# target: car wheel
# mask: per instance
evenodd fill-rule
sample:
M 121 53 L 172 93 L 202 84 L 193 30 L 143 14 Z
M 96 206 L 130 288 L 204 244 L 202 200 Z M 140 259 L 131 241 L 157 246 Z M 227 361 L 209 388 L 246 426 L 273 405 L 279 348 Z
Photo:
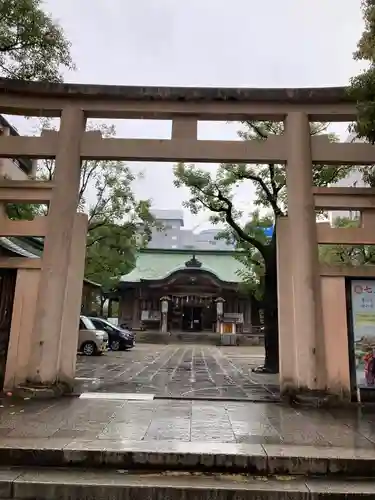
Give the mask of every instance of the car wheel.
M 119 351 L 120 349 L 120 341 L 116 340 L 113 340 L 110 347 L 112 351 Z
M 94 356 L 96 353 L 96 347 L 95 343 L 91 342 L 86 342 L 81 346 L 81 350 L 84 355 L 89 356 Z

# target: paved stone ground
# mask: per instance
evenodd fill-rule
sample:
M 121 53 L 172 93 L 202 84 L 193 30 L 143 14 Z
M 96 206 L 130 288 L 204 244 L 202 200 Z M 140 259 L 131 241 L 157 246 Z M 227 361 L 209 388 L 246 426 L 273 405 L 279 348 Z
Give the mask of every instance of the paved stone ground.
M 138 344 L 132 351 L 107 353 L 100 357 L 80 357 L 78 362 L 77 377 L 77 390 L 118 393 L 144 393 L 153 394 L 157 397 L 192 399 L 226 399 L 264 401 L 278 399 L 278 376 L 255 375 L 250 369 L 263 363 L 263 349 L 258 347 L 226 347 L 183 345 L 162 345 Z
M 291 408 L 274 401 L 249 401 L 188 399 L 189 394 L 203 396 L 252 398 L 257 390 L 269 393 L 272 377 L 268 379 L 270 385 L 260 386 L 265 377 L 250 373 L 250 368 L 262 362 L 262 353 L 255 348 L 222 348 L 195 346 L 138 346 L 132 352 L 110 353 L 98 358 L 79 358 L 80 385 L 89 384 L 88 392 L 83 392 L 80 397 L 67 397 L 53 401 L 23 400 L 13 401 L 11 397 L 0 400 L 0 448 L 30 447 L 40 449 L 55 447 L 109 449 L 125 447 L 131 449 L 148 445 L 160 451 L 184 445 L 184 453 L 193 453 L 199 447 L 218 452 L 226 447 L 231 447 L 231 453 L 244 453 L 244 447 L 261 447 L 265 450 L 277 447 L 278 453 L 290 453 L 290 447 L 298 447 L 298 453 L 310 453 L 306 446 L 315 453 L 328 453 L 327 448 L 338 449 L 350 456 L 357 450 L 366 450 L 375 456 L 375 407 L 332 410 Z M 167 399 L 168 394 L 174 394 L 177 399 Z M 100 381 L 95 384 L 88 380 L 94 378 Z M 159 393 L 164 397 L 154 399 Z
M 73 443 L 84 446 L 97 446 L 104 449 L 113 446 L 128 446 L 134 443 L 147 442 L 163 444 L 183 442 L 190 444 L 208 443 L 217 449 L 218 443 L 231 443 L 235 446 L 245 445 L 287 445 L 328 447 L 375 450 L 375 409 L 363 410 L 339 410 L 335 411 L 294 409 L 275 403 L 227 402 L 218 401 L 212 402 L 179 400 L 156 400 L 136 401 L 66 397 L 54 402 L 27 400 L 16 403 L 9 399 L 2 402 L 0 409 L 0 447 L 26 446 L 32 444 L 34 448 L 53 446 L 67 446 Z

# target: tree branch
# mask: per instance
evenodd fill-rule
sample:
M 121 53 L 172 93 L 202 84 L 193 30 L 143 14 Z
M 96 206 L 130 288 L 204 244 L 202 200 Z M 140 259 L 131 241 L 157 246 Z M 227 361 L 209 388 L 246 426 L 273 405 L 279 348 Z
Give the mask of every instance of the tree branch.
M 88 248 L 92 246 L 94 244 L 107 238 L 107 235 L 102 235 L 104 236 L 101 236 L 95 239 L 89 243 L 86 243 L 86 248 Z
M 242 256 L 244 257 L 243 260 L 252 264 L 257 267 L 263 268 L 263 263 L 256 260 L 251 257 L 248 256 L 250 255 L 245 255 L 247 256 Z
M 345 170 L 349 167 L 345 166 L 339 166 L 334 168 L 336 169 L 332 169 L 331 176 L 329 179 L 325 179 L 324 181 L 324 185 L 326 185 L 334 182 L 338 179 L 337 178 L 342 170 Z M 321 174 L 321 170 L 327 165 L 322 166 L 320 170 L 316 164 L 316 168 L 314 172 L 315 173 L 314 177 L 316 178 L 320 178 Z
M 270 176 L 270 181 L 272 189 L 274 199 L 277 198 L 279 192 L 282 186 L 277 187 L 275 180 L 275 165 L 273 164 L 268 164 Z
M 88 232 L 98 229 L 98 228 L 106 226 L 108 224 L 108 220 L 103 220 L 97 223 L 89 223 L 88 226 Z
M 275 197 L 270 191 L 263 179 L 258 176 L 246 172 L 242 174 L 237 175 L 239 179 L 245 179 L 253 181 L 258 183 L 265 193 L 266 197 L 272 208 L 274 212 L 275 216 L 275 217 L 284 215 L 283 213 L 277 204 Z M 277 188 L 275 184 L 275 186 L 275 191 Z
M 242 239 L 248 243 L 256 248 L 261 254 L 264 257 L 266 253 L 266 247 L 256 239 L 246 233 L 235 221 L 232 214 L 233 206 L 232 202 L 226 197 L 223 194 L 216 185 L 217 194 L 217 198 L 228 206 L 225 207 L 224 205 L 219 208 L 197 197 L 198 201 L 206 208 L 211 211 L 217 213 L 224 213 L 226 221 L 238 235 Z M 202 195 L 209 198 L 210 194 L 206 193 L 200 186 L 194 185 L 194 188 L 198 191 L 202 193 Z
M 91 222 L 100 211 L 102 213 L 110 201 L 110 197 L 107 197 L 107 199 L 104 199 L 103 196 L 106 189 L 108 187 L 106 182 L 105 181 L 104 185 L 97 190 L 97 200 L 95 206 L 90 208 L 90 214 L 88 222 L 91 223 Z
M 29 43 L 19 44 L 21 40 L 16 40 L 14 43 L 7 45 L 0 46 L 0 53 L 8 53 L 12 51 L 23 50 L 30 48 L 35 47 L 35 42 L 33 43 Z
M 268 134 L 264 133 L 261 129 L 261 128 L 256 125 L 252 122 L 250 121 L 246 121 L 245 123 L 262 139 L 266 139 L 268 138 Z
M 227 208 L 222 211 L 225 213 L 225 219 L 228 224 L 235 230 L 239 237 L 253 246 L 259 251 L 265 259 L 267 255 L 267 250 L 266 246 L 261 243 L 256 239 L 245 232 L 236 222 L 233 217 L 233 205 L 232 201 L 228 198 L 224 196 L 220 188 L 216 187 L 218 194 L 218 199 L 226 204 Z
M 89 163 L 85 162 L 87 163 L 82 166 L 81 173 L 81 185 L 79 195 L 79 200 L 81 201 L 86 190 L 89 181 L 95 171 L 97 167 L 97 165 L 94 161 L 94 163 L 91 168 L 92 169 L 88 168 Z

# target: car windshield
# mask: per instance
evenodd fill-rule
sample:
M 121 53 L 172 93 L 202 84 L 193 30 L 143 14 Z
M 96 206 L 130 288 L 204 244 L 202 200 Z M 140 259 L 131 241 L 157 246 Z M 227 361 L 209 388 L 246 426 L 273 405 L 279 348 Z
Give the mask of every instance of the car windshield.
M 127 331 L 127 329 L 122 328 L 113 324 L 106 320 L 102 320 L 103 322 L 104 323 L 114 330 L 119 332 L 123 331 Z
M 103 319 L 95 318 L 89 318 L 93 323 L 93 324 L 97 325 L 97 328 L 104 328 L 115 329 L 116 331 L 116 327 L 107 321 Z
M 90 330 L 95 330 L 97 329 L 93 323 L 88 317 L 82 316 L 81 315 L 81 320 L 84 325 L 85 329 Z

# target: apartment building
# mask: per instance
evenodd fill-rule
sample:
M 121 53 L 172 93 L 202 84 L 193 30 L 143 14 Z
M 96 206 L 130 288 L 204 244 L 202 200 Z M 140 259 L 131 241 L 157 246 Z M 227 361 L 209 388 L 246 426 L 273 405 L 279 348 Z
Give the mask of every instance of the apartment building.
M 153 249 L 187 250 L 191 249 L 200 250 L 234 251 L 234 246 L 229 244 L 225 241 L 216 239 L 221 230 L 213 228 L 196 232 L 193 230 L 184 228 L 184 216 L 182 210 L 152 210 L 152 214 L 156 220 L 159 227 L 153 229 L 148 248 Z
M 36 162 L 29 159 L 23 158 L 12 159 L 0 158 L 0 177 L 4 177 L 9 178 L 15 180 L 26 180 L 30 177 L 35 176 Z M 18 136 L 19 134 L 15 127 L 14 127 L 8 122 L 4 116 L 0 115 L 0 136 Z

